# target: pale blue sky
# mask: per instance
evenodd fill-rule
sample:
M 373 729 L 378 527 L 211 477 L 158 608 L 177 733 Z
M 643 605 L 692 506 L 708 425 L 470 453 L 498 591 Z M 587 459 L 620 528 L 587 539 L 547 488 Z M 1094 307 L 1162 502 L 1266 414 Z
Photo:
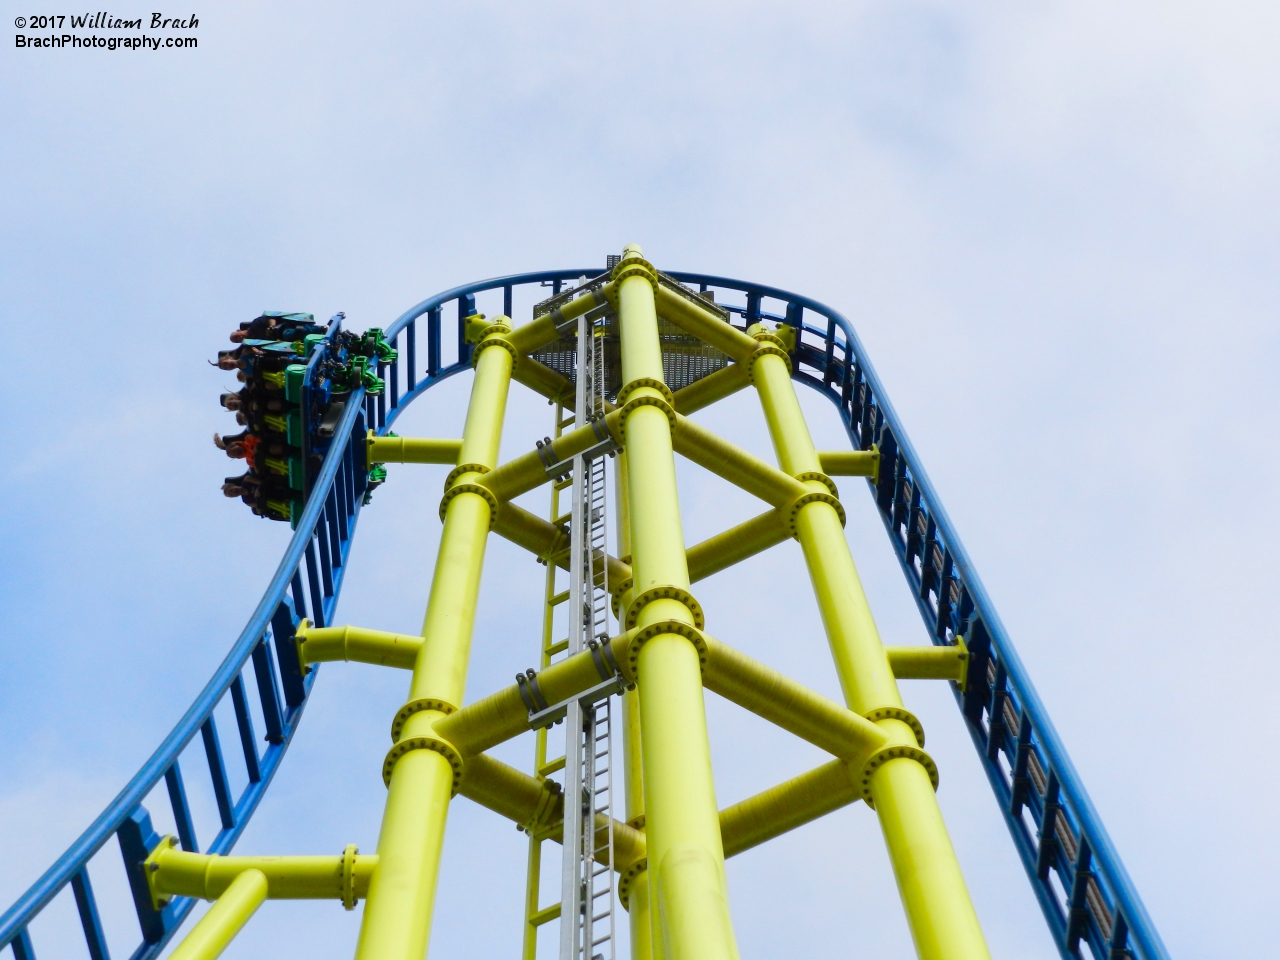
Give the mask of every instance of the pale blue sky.
M 1264 956 L 1273 946 L 1277 724 L 1273 666 L 1279 421 L 1280 15 L 1266 3 L 788 3 L 250 5 L 224 1 L 199 15 L 198 51 L 16 51 L 0 54 L 0 270 L 5 341 L 0 602 L 0 902 L 10 903 L 86 825 L 159 742 L 238 634 L 286 544 L 287 529 L 255 520 L 216 490 L 227 464 L 207 437 L 227 425 L 216 396 L 229 379 L 205 365 L 233 326 L 264 308 L 346 313 L 355 327 L 383 325 L 426 295 L 472 279 L 534 269 L 597 263 L 634 240 L 659 267 L 729 274 L 805 293 L 844 311 L 857 328 L 1174 957 Z M 913 955 L 873 814 L 860 805 L 730 862 L 731 899 L 743 958 Z M 238 850 L 336 854 L 349 841 L 374 849 L 384 793 L 378 770 L 406 678 L 355 665 L 327 667 L 285 767 Z M 942 771 L 941 801 L 995 957 L 1056 956 L 948 692 L 919 682 L 905 686 Z M 439 531 L 439 470 L 400 467 L 364 514 L 340 614 L 343 621 L 417 632 Z M 460 799 L 452 811 L 432 957 L 515 955 L 525 845 L 510 825 Z M 698 588 L 711 632 L 829 694 L 837 691 L 796 547 L 786 545 Z M 532 661 L 542 569 L 506 543 L 493 544 L 479 624 L 469 695 L 484 695 Z M 708 697 L 720 801 L 724 805 L 817 763 L 817 754 Z M 359 919 L 330 903 L 266 905 L 226 956 L 350 956 Z M 846 482 L 850 540 L 888 643 L 926 639 L 866 493 Z M 753 513 L 750 500 L 682 467 L 682 510 L 691 541 Z M 401 433 L 456 435 L 469 380 L 458 377 L 406 414 Z M 702 421 L 766 454 L 755 400 L 746 394 Z M 521 393 L 504 440 L 508 456 L 548 431 L 546 406 Z M 806 399 L 820 446 L 843 442 L 832 407 Z M 108 926 L 116 954 L 131 946 L 136 926 Z M 63 905 L 39 935 L 58 943 Z M 503 755 L 524 762 L 524 740 Z

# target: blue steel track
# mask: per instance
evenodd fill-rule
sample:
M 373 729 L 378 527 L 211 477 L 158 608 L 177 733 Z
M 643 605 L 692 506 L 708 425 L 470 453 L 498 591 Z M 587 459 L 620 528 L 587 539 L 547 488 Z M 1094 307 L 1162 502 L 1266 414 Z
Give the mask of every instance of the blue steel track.
M 748 325 L 763 319 L 788 324 L 798 331 L 793 377 L 824 394 L 835 404 L 854 448 L 881 450 L 880 477 L 867 483 L 933 644 L 949 644 L 963 636 L 972 654 L 965 690 L 953 684 L 956 699 L 1058 950 L 1066 960 L 1167 960 L 1168 954 L 882 386 L 850 322 L 817 301 L 770 287 L 710 275 L 672 272 L 677 281 L 716 293 L 716 301 Z M 511 315 L 514 289 L 549 285 L 557 294 L 564 283 L 597 275 L 598 270 L 556 270 L 491 279 L 447 290 L 404 312 L 384 332 L 401 359 L 378 369 L 388 388 L 378 397 L 353 392 L 287 550 L 255 611 L 222 664 L 167 738 L 101 815 L 0 919 L 0 950 L 9 945 L 16 960 L 36 960 L 29 924 L 59 893 L 71 886 L 91 960 L 110 960 L 88 869 L 89 861 L 116 835 L 137 910 L 142 937 L 130 960 L 147 960 L 158 955 L 196 904 L 191 898 L 174 898 L 164 911 L 152 911 L 139 864 L 158 839 L 143 802 L 162 779 L 183 849 L 199 850 L 180 765 L 185 749 L 200 735 L 221 827 L 204 852 L 229 853 L 258 807 L 292 740 L 319 672 L 317 665 L 304 677 L 299 670 L 293 636 L 301 617 L 321 626 L 332 623 L 367 482 L 363 443 L 367 428 L 383 435 L 406 406 L 429 388 L 471 365 L 463 327 L 479 293 L 502 290 L 504 313 Z M 231 791 L 214 709 L 230 693 L 248 782 L 237 797 Z M 265 725 L 265 749 L 258 750 L 245 677 L 250 666 Z M 445 308 L 453 305 L 457 328 L 445 360 Z M 308 382 L 325 350 L 323 346 L 309 361 Z

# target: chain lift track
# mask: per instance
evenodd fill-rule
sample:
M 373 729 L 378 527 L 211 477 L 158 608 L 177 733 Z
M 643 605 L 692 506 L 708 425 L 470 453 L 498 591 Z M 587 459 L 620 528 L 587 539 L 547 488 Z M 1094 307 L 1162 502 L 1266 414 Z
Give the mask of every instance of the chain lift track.
M 441 381 L 475 365 L 477 383 L 505 364 L 509 375 L 544 393 L 549 383 L 575 381 L 574 415 L 557 405 L 556 442 L 587 425 L 598 432 L 552 479 L 552 525 L 566 525 L 570 590 L 555 590 L 558 559 L 550 553 L 540 670 L 522 675 L 517 729 L 536 729 L 535 778 L 504 767 L 508 784 L 529 784 L 531 807 L 517 821 L 530 834 L 524 960 L 535 960 L 538 927 L 563 914 L 560 960 L 614 960 L 615 920 L 613 903 L 653 855 L 659 833 L 645 834 L 644 816 L 622 825 L 615 814 L 612 697 L 663 650 L 685 657 L 691 640 L 711 685 L 718 660 L 707 652 L 729 649 L 702 632 L 701 610 L 683 585 L 634 600 L 684 607 L 697 624 L 620 622 L 611 646 L 607 602 L 630 584 L 610 583 L 603 501 L 613 397 L 628 407 L 627 449 L 675 435 L 683 395 L 709 397 L 705 404 L 754 382 L 775 418 L 788 378 L 772 379 L 784 359 L 791 379 L 816 389 L 835 404 L 855 452 L 821 453 L 822 469 L 783 478 L 811 491 L 791 504 L 791 533 L 809 503 L 840 505 L 828 474 L 862 476 L 913 592 L 932 648 L 885 648 L 896 676 L 933 676 L 949 680 L 1054 942 L 1064 960 L 1167 960 L 1168 954 L 860 343 L 846 318 L 816 301 L 775 288 L 698 273 L 657 273 L 635 253 L 608 272 L 558 270 L 518 275 L 458 287 L 421 302 L 386 328 L 392 362 L 377 362 L 387 388 L 376 397 L 355 386 L 338 422 L 278 570 L 224 662 L 148 762 L 62 856 L 0 917 L 0 950 L 10 947 L 15 960 L 36 960 L 48 930 L 38 918 L 70 886 L 91 960 L 109 960 L 108 937 L 89 873 L 124 868 L 141 936 L 122 955 L 141 960 L 157 957 L 201 898 L 217 900 L 199 926 L 244 923 L 265 897 L 332 897 L 350 908 L 367 898 L 363 919 L 368 926 L 392 849 L 362 855 L 351 846 L 340 857 L 228 857 L 270 785 L 291 742 L 325 659 L 322 644 L 340 644 L 350 660 L 376 652 L 383 664 L 411 668 L 423 639 L 335 625 L 335 613 L 367 487 L 372 445 L 382 441 L 406 406 Z M 396 717 L 397 740 L 384 771 L 394 794 L 407 776 L 429 784 L 447 803 L 450 788 L 480 802 L 495 803 L 469 779 L 497 762 L 450 745 L 471 713 L 449 697 L 416 694 Z M 547 522 L 531 517 L 518 529 L 496 522 L 503 501 L 479 481 L 508 466 L 458 460 L 468 441 L 393 441 L 404 448 L 400 461 L 457 464 L 443 508 L 480 519 L 487 510 L 497 532 L 521 542 Z M 540 317 L 574 315 L 553 337 L 538 341 L 545 365 L 515 347 L 524 329 L 482 328 L 478 345 L 468 326 L 480 322 L 477 295 L 511 317 L 515 293 L 553 285 Z M 914 718 L 905 710 L 867 713 L 871 727 L 892 731 L 898 745 L 880 750 L 864 766 L 871 792 L 900 774 L 937 776 L 923 750 L 908 745 Z M 645 333 L 664 345 L 658 365 L 643 376 L 626 373 L 637 301 L 617 297 L 653 296 L 675 311 Z M 542 843 L 563 836 L 563 903 L 539 907 Z M 217 802 L 212 833 L 193 816 L 183 777 L 206 766 Z M 588 655 L 597 671 L 549 705 L 540 695 Z M 235 716 L 235 746 L 225 751 L 213 710 L 229 695 Z M 167 804 L 176 837 L 160 837 L 143 802 Z M 568 743 L 565 758 L 547 759 L 548 728 L 563 719 Z M 866 733 L 868 720 L 834 704 L 828 722 Z M 748 846 L 720 812 L 725 856 Z M 916 941 L 922 957 L 950 957 L 948 944 Z M 188 938 L 174 958 L 217 956 Z M 567 603 L 568 637 L 555 640 L 554 612 Z M 920 672 L 925 661 L 962 665 L 958 674 Z M 322 343 L 308 360 L 307 390 L 328 347 Z M 560 494 L 571 492 L 569 517 L 559 515 Z M 638 637 L 629 661 L 615 648 Z M 246 778 L 228 776 L 242 753 Z M 600 310 L 568 309 L 589 296 Z M 753 336 L 750 356 L 730 353 Z M 656 831 L 660 811 L 651 805 L 648 827 Z M 172 877 L 201 875 L 203 887 Z

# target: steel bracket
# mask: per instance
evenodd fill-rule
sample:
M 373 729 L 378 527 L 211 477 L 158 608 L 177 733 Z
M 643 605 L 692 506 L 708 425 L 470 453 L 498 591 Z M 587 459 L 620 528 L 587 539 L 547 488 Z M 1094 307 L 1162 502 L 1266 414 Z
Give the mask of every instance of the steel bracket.
M 571 703 L 576 702 L 585 709 L 615 694 L 624 692 L 630 685 L 619 669 L 609 638 L 605 637 L 601 640 L 591 639 L 587 646 L 602 681 L 577 694 L 553 705 L 547 705 L 536 685 L 536 676 L 533 670 L 517 675 L 517 683 L 522 699 L 529 710 L 530 729 L 548 728 L 563 720 Z
M 616 453 L 621 447 L 609 432 L 606 423 L 603 419 L 593 421 L 591 425 L 598 440 L 580 454 L 584 462 L 589 462 L 599 457 Z M 558 481 L 570 475 L 573 469 L 573 458 L 551 462 L 551 444 L 549 439 L 538 444 L 538 452 L 543 461 L 546 473 L 550 479 Z
M 620 674 L 595 685 L 575 696 L 535 712 L 530 712 L 529 721 L 531 729 L 549 728 L 563 720 L 566 715 L 569 704 L 575 702 L 587 709 L 595 704 L 627 689 L 628 684 L 625 678 Z

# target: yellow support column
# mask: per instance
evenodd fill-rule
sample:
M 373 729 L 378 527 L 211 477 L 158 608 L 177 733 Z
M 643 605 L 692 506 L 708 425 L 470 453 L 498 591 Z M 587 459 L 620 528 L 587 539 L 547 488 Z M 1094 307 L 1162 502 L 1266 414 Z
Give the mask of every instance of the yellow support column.
M 904 709 L 893 674 L 848 547 L 834 484 L 824 476 L 791 380 L 789 363 L 783 343 L 758 324 L 750 330 L 762 346 L 747 362 L 759 394 L 781 470 L 805 483 L 810 491 L 792 508 L 794 530 L 803 550 L 847 705 L 851 710 L 876 722 L 886 732 L 891 745 L 870 758 L 865 768 L 864 794 L 876 807 L 917 951 L 922 960 L 989 960 L 989 953 L 934 794 L 932 761 L 920 751 L 922 735 L 916 719 Z
M 621 694 L 624 772 L 625 776 L 625 815 L 627 824 L 642 830 L 644 826 L 643 770 L 639 698 L 637 690 L 630 690 Z M 647 861 L 632 867 L 624 878 L 632 960 L 652 960 L 653 956 Z M 615 462 L 617 553 L 625 558 L 631 554 L 630 519 L 628 507 L 627 461 L 624 450 L 617 453 Z
M 672 628 L 642 640 L 637 662 L 648 861 L 648 885 L 654 952 L 667 960 L 736 960 L 738 954 L 729 914 L 722 848 L 710 758 L 698 649 L 691 639 L 701 625 L 701 612 L 691 595 L 679 511 L 671 433 L 675 420 L 671 393 L 664 383 L 655 304 L 656 274 L 635 246 L 628 246 L 613 275 L 621 332 L 623 386 L 618 398 L 626 450 L 626 475 L 635 595 L 625 616 L 641 630 L 661 623 Z
M 393 728 L 395 743 L 383 767 L 389 790 L 378 844 L 379 864 L 371 883 L 356 954 L 358 960 L 422 960 L 426 954 L 448 803 L 461 778 L 461 757 L 451 744 L 434 733 L 434 721 L 458 708 L 462 700 L 487 535 L 498 506 L 492 494 L 474 481 L 496 466 L 506 404 L 516 352 L 507 339 L 511 329 L 501 319 L 488 327 L 475 349 L 475 375 L 457 467 L 450 473 L 441 507 L 444 526 L 408 702 L 397 715 Z
M 541 908 L 541 885 L 542 845 L 552 838 L 543 830 L 530 824 L 527 832 L 529 836 L 526 881 L 525 914 L 522 943 L 522 960 L 537 960 L 538 929 L 560 915 L 560 903 Z M 551 665 L 553 656 L 568 649 L 568 640 L 560 641 L 555 635 L 557 606 L 568 601 L 568 590 L 562 595 L 556 586 L 558 564 L 549 557 L 541 557 L 546 564 L 543 615 L 538 670 L 545 683 L 545 672 Z M 535 731 L 534 772 L 540 777 L 564 766 L 564 756 L 548 761 L 548 728 Z M 549 518 L 553 520 L 560 516 L 560 493 L 571 486 L 572 481 L 562 479 L 551 483 Z M 562 438 L 565 428 L 574 424 L 574 415 L 564 417 L 565 409 L 560 403 L 554 406 L 554 436 L 557 441 Z M 545 476 L 545 466 L 539 458 L 539 481 Z M 496 486 L 491 475 L 488 485 L 492 490 Z

